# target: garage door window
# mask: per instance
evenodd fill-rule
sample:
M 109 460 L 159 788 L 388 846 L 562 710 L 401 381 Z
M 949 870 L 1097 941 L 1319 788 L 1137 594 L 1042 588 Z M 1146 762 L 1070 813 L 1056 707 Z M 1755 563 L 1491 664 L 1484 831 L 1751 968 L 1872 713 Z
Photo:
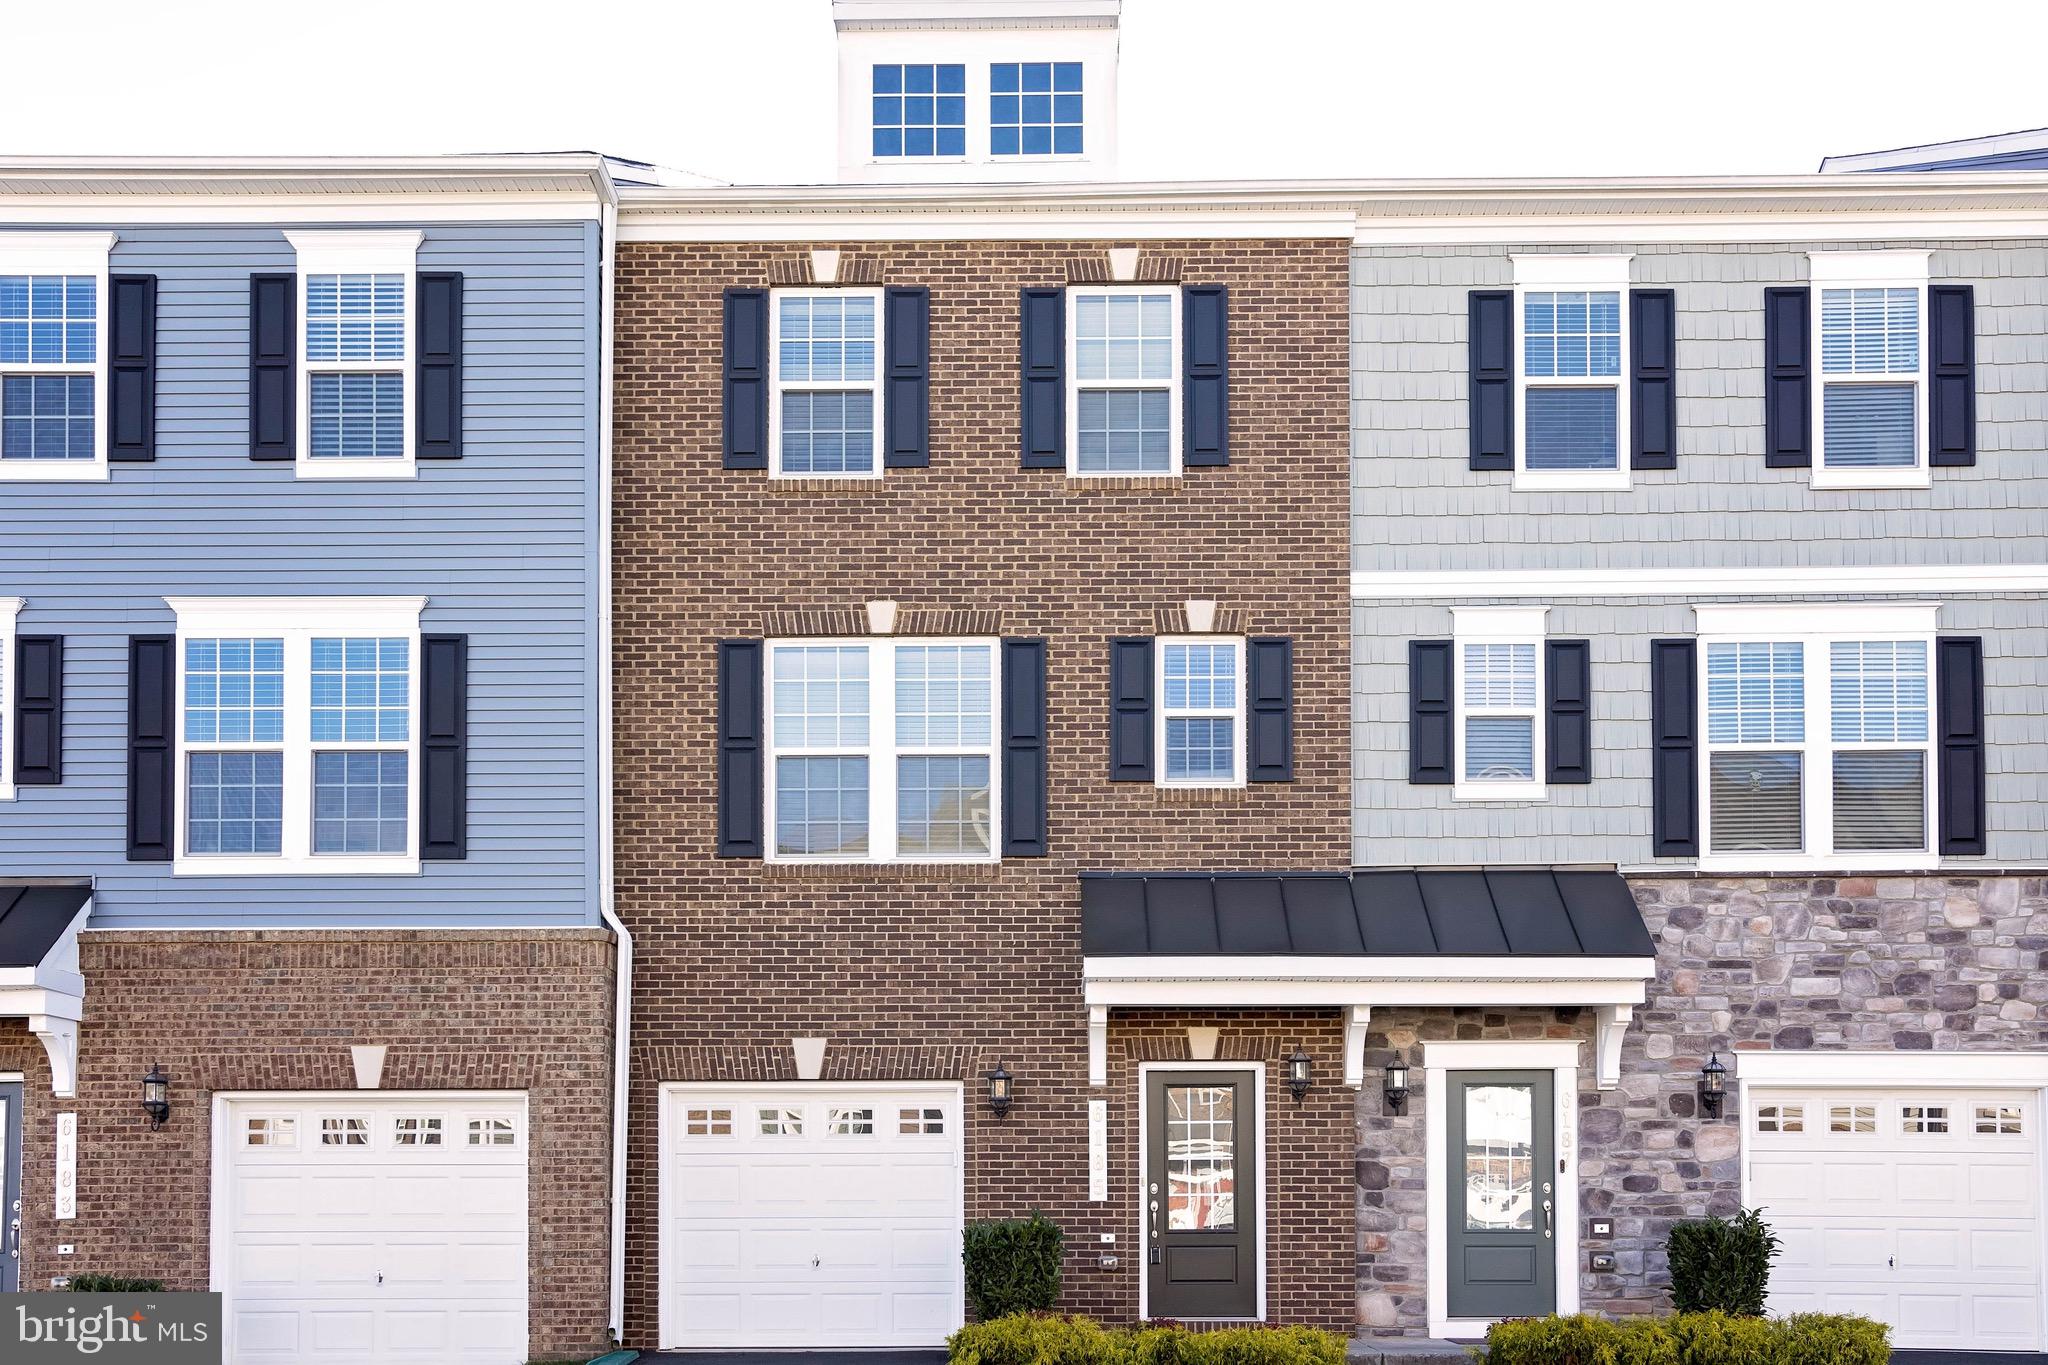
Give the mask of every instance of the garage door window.
M 516 1129 L 512 1120 L 507 1118 L 483 1118 L 470 1120 L 468 1124 L 468 1145 L 472 1147 L 510 1147 L 516 1145 L 517 1140 Z
M 693 1137 L 716 1136 L 730 1136 L 734 1133 L 733 1112 L 730 1108 L 691 1108 L 686 1111 L 686 1134 Z
M 443 1119 L 437 1116 L 401 1116 L 394 1121 L 393 1137 L 396 1145 L 402 1147 L 442 1146 L 443 1142 Z
M 264 1147 L 276 1149 L 295 1150 L 297 1146 L 297 1131 L 295 1118 L 288 1116 L 250 1116 L 245 1120 L 244 1145 L 251 1147 Z
M 1757 1131 L 1764 1133 L 1798 1133 L 1804 1131 L 1804 1106 L 1796 1104 L 1772 1104 L 1759 1106 L 1757 1113 Z
M 871 1136 L 875 1133 L 874 1112 L 871 1108 L 834 1108 L 831 1112 L 830 1132 L 837 1136 Z
M 802 1135 L 804 1126 L 803 1112 L 800 1108 L 782 1107 L 760 1107 L 757 1114 L 760 1135 L 775 1137 L 793 1137 Z
M 2022 1111 L 2018 1107 L 2002 1106 L 1978 1106 L 1975 1112 L 1975 1132 L 1980 1135 L 2020 1135 L 2023 1131 Z
M 1902 1108 L 1902 1130 L 1908 1134 L 1944 1134 L 1949 1131 L 1948 1110 L 1943 1106 L 1921 1106 L 1909 1105 Z
M 370 1142 L 369 1126 L 366 1119 L 353 1116 L 325 1117 L 321 1120 L 321 1141 L 323 1146 L 340 1146 L 357 1147 L 368 1146 Z
M 937 1108 L 904 1108 L 899 1111 L 899 1133 L 903 1135 L 942 1135 L 944 1131 L 944 1110 Z
M 1870 1105 L 1832 1105 L 1829 1112 L 1829 1132 L 1839 1134 L 1873 1134 L 1877 1132 L 1876 1109 Z

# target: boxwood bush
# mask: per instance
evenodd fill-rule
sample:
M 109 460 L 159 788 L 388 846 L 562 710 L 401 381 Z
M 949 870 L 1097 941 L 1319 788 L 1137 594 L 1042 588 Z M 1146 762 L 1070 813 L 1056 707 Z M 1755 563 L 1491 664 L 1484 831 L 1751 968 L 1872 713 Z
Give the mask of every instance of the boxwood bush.
M 1509 1320 L 1488 1329 L 1486 1365 L 1889 1365 L 1888 1327 L 1859 1317 L 1809 1314 L 1773 1319 L 1706 1312 L 1616 1321 L 1586 1315 Z
M 1199 1331 L 1162 1323 L 1126 1328 L 1108 1328 L 1087 1318 L 1038 1314 L 1020 1314 L 965 1326 L 948 1341 L 951 1365 L 1344 1365 L 1346 1342 L 1342 1335 L 1305 1328 L 1246 1327 Z
M 1035 1209 L 1028 1218 L 969 1222 L 963 1233 L 965 1290 L 977 1317 L 985 1321 L 1015 1313 L 1050 1310 L 1058 1301 L 1061 1284 L 1062 1229 Z
M 1763 1222 L 1760 1210 L 1750 1209 L 1731 1219 L 1712 1218 L 1673 1224 L 1667 1240 L 1674 1306 L 1679 1313 L 1719 1311 L 1730 1315 L 1761 1317 L 1765 1309 L 1771 1265 L 1779 1250 L 1779 1237 Z
M 70 1276 L 66 1287 L 69 1292 L 94 1293 L 164 1293 L 164 1282 L 160 1280 L 89 1272 Z

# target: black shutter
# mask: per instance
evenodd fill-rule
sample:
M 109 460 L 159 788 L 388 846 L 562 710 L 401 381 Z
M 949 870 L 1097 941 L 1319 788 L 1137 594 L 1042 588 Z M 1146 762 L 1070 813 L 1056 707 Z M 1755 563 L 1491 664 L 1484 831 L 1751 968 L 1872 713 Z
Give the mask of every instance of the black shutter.
M 1545 642 L 1545 722 L 1546 782 L 1552 784 L 1586 784 L 1591 782 L 1590 709 L 1590 641 L 1580 640 L 1549 640 Z
M 1454 642 L 1447 640 L 1409 642 L 1410 739 L 1410 784 L 1447 785 L 1455 781 Z
M 764 856 L 764 774 L 763 729 L 764 645 L 760 640 L 720 641 L 717 656 L 717 787 L 718 857 L 760 858 Z
M 1631 468 L 1639 470 L 1676 470 L 1675 292 L 1670 289 L 1634 289 L 1630 291 L 1632 371 L 1631 410 Z
M 462 454 L 463 373 L 462 366 L 464 276 L 459 272 L 421 272 L 417 277 L 416 435 L 415 454 L 418 459 L 460 459 Z
M 1810 467 L 1812 460 L 1810 366 L 1810 290 L 1804 287 L 1767 288 L 1765 292 L 1765 464 L 1772 468 Z
M 1002 857 L 1047 857 L 1046 640 L 1040 639 L 1007 639 L 1002 642 L 1002 718 L 1004 742 L 1002 757 Z
M 1512 291 L 1474 291 L 1470 292 L 1468 302 L 1468 416 L 1470 432 L 1469 468 L 1476 471 L 1509 471 L 1514 467 L 1514 297 Z
M 109 277 L 108 376 L 108 460 L 115 462 L 145 462 L 154 460 L 157 278 L 152 275 L 115 275 Z
M 17 785 L 58 785 L 61 781 L 63 658 L 62 636 L 20 636 L 16 642 L 14 702 L 14 772 Z
M 1934 467 L 1967 467 L 1976 463 L 1975 379 L 1974 366 L 1974 287 L 1936 284 L 1928 289 L 1930 404 L 1930 464 Z
M 1188 468 L 1228 466 L 1229 460 L 1228 423 L 1228 289 L 1224 286 L 1185 286 L 1182 291 L 1184 340 L 1183 347 L 1183 466 Z
M 1247 779 L 1252 782 L 1286 782 L 1294 779 L 1292 736 L 1293 696 L 1292 639 L 1284 637 L 1252 637 L 1247 640 Z
M 885 358 L 883 396 L 885 428 L 884 463 L 887 468 L 927 467 L 929 460 L 928 445 L 929 409 L 929 290 L 922 287 L 891 287 L 885 290 Z
M 1111 639 L 1110 649 L 1110 781 L 1152 781 L 1154 776 L 1153 751 L 1153 640 L 1147 637 Z
M 1987 853 L 1982 641 L 1979 637 L 1937 637 L 1937 675 L 1938 749 L 1939 851 L 1943 856 L 1981 856 Z
M 296 316 L 297 276 L 290 273 L 265 273 L 250 276 L 250 459 L 289 461 L 295 459 L 296 357 L 297 341 Z
M 1689 857 L 1698 855 L 1698 698 L 1695 641 L 1682 639 L 1664 639 L 1651 641 L 1651 714 L 1652 736 L 1653 854 L 1662 857 Z
M 1022 468 L 1065 469 L 1065 379 L 1064 290 L 1056 288 L 1034 288 L 1021 291 L 1021 353 L 1020 357 Z
M 128 717 L 127 861 L 169 862 L 173 857 L 175 808 L 175 756 L 176 640 L 170 635 L 129 637 Z
M 769 291 L 757 288 L 728 288 L 724 296 L 723 353 L 723 436 L 724 468 L 765 471 L 768 467 L 769 341 Z
M 467 636 L 438 634 L 421 637 L 422 755 L 420 857 L 424 860 L 461 860 L 467 857 Z

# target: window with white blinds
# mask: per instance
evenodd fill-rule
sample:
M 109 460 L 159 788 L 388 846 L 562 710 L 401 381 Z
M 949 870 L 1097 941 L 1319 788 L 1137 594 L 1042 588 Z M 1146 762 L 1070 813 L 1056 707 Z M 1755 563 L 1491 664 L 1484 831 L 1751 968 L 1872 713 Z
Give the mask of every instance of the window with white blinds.
M 1629 340 L 1624 311 L 1633 258 L 1626 255 L 1549 253 L 1513 256 L 1517 315 L 1516 376 L 1516 487 L 1536 489 L 1626 489 L 1629 476 L 1620 441 L 1628 428 Z
M 1706 752 L 1703 771 L 1708 857 L 1772 866 L 1791 865 L 1800 859 L 1926 854 L 1931 787 L 1930 663 L 1933 608 L 1901 608 L 1887 621 L 1881 605 L 1839 622 L 1845 632 L 1782 638 L 1706 638 L 1701 653 Z M 1829 625 L 1827 609 L 1771 608 L 1768 626 Z M 1854 630 L 1860 614 L 1871 627 L 1925 626 L 1927 633 L 1910 636 Z
M 1902 480 L 1917 479 L 1924 466 L 1923 445 L 1924 364 L 1923 323 L 1928 254 L 1924 252 L 1815 253 L 1813 257 L 1819 381 L 1815 386 L 1816 422 L 1821 446 L 1815 481 L 1838 486 L 1895 486 Z
M 1540 710 L 1544 693 L 1541 666 L 1545 608 L 1459 608 L 1453 611 L 1456 657 L 1457 765 L 1453 797 L 1469 799 L 1541 799 L 1545 789 Z

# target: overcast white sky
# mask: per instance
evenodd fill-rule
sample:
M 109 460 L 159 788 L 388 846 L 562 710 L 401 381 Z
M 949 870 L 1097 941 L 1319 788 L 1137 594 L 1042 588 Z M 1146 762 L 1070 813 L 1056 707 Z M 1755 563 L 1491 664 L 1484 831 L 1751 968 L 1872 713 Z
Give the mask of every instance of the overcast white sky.
M 1805 0 L 1541 4 L 1441 0 L 1126 0 L 1122 53 L 1123 178 L 1757 173 L 1813 171 L 1821 156 L 2048 125 L 2048 4 L 2041 0 Z M 87 61 L 10 61 L 0 88 L 0 153 L 323 154 L 595 149 L 749 182 L 831 179 L 834 64 L 829 0 L 496 0 L 191 0 L 97 0 L 73 4 L 6 0 L 5 48 L 13 53 L 84 52 Z

